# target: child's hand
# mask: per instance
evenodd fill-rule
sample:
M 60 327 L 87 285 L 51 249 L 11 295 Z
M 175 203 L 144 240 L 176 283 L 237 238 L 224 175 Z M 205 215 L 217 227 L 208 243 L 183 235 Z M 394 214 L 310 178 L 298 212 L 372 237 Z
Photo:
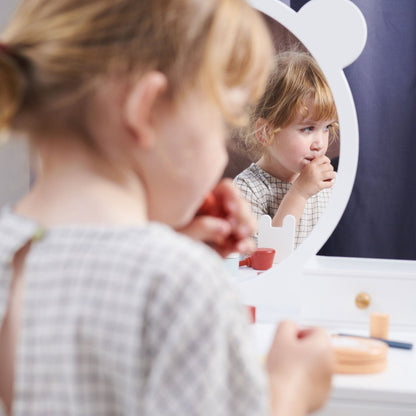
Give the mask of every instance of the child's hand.
M 328 334 L 321 328 L 312 328 L 305 330 L 299 330 L 296 324 L 290 321 L 283 321 L 277 328 L 273 342 L 268 355 L 266 365 L 269 376 L 272 408 L 276 415 L 287 414 L 286 403 L 296 403 L 296 410 L 292 408 L 292 415 L 305 415 L 318 409 L 325 403 L 330 390 L 332 376 L 334 372 L 335 359 Z
M 208 244 L 222 256 L 224 257 L 233 252 L 238 252 L 246 254 L 254 250 L 254 243 L 251 237 L 255 233 L 256 224 L 255 219 L 251 212 L 249 205 L 241 196 L 239 191 L 230 179 L 222 179 L 217 185 L 210 194 L 208 194 L 193 220 L 186 226 L 177 231 L 179 231 L 191 237 L 202 241 Z
M 329 188 L 333 186 L 333 180 L 336 175 L 328 157 L 324 155 L 314 159 L 307 165 L 303 168 L 298 177 L 293 184 L 292 188 L 292 192 L 296 191 L 306 199 L 307 199 L 316 194 L 323 189 Z

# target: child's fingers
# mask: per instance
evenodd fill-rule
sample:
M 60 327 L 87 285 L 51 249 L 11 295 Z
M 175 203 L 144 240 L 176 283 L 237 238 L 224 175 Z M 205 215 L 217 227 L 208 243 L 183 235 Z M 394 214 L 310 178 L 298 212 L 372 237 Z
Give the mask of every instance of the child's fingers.
M 318 165 L 329 164 L 330 166 L 331 162 L 330 159 L 325 155 L 323 155 L 318 157 L 317 157 L 310 162 L 310 164 L 314 165 Z
M 184 227 L 177 231 L 181 232 L 194 239 L 206 242 L 207 243 L 219 243 L 228 237 L 231 231 L 231 227 L 227 221 L 221 218 L 210 216 L 203 215 L 195 217 L 191 223 Z
M 309 328 L 304 328 L 300 329 L 297 333 L 297 338 L 305 342 L 313 341 L 314 342 L 320 342 L 326 345 L 329 345 L 330 341 L 328 332 L 324 329 L 320 327 L 307 327 Z
M 235 236 L 242 239 L 253 235 L 256 228 L 256 221 L 251 211 L 250 205 L 248 203 L 242 196 L 239 190 L 232 181 L 228 179 L 223 179 L 217 186 L 214 192 L 222 202 L 223 206 L 223 210 L 226 218 L 229 222 Z
M 282 320 L 277 327 L 276 332 L 275 330 L 274 340 L 272 344 L 273 345 L 274 343 L 278 343 L 280 339 L 291 340 L 297 339 L 299 330 L 298 326 L 294 321 L 288 320 Z
M 319 185 L 320 189 L 320 190 L 332 188 L 334 184 L 333 180 L 329 179 L 327 180 L 322 180 Z
M 242 238 L 246 237 L 251 236 L 255 233 L 256 227 L 256 221 L 255 217 L 252 212 L 249 203 L 239 194 L 238 197 L 234 202 L 235 208 L 233 212 L 230 212 L 230 222 L 233 228 L 235 233 Z
M 224 212 L 228 215 L 234 213 L 238 210 L 238 200 L 240 197 L 239 192 L 237 188 L 229 178 L 225 178 L 218 183 L 214 191 L 214 192 L 217 197 L 222 203 Z
M 183 230 L 186 234 L 192 237 L 203 241 L 207 243 L 221 255 L 225 256 L 233 252 L 238 252 L 246 254 L 250 253 L 256 248 L 251 236 L 255 233 L 256 227 L 256 221 L 251 211 L 250 205 L 241 195 L 240 191 L 230 179 L 227 178 L 220 181 L 212 191 L 205 199 L 192 223 Z
M 324 180 L 326 180 L 331 179 L 329 180 L 335 179 L 336 175 L 336 173 L 334 171 L 330 170 L 322 172 L 321 171 L 322 179 Z
M 307 337 L 313 333 L 314 332 L 314 328 L 310 327 L 306 328 L 303 328 L 298 331 L 297 336 L 298 339 L 302 339 Z
M 244 254 L 248 254 L 252 253 L 255 249 L 256 245 L 251 235 L 248 237 L 240 240 L 235 244 L 235 248 L 230 252 L 238 252 Z

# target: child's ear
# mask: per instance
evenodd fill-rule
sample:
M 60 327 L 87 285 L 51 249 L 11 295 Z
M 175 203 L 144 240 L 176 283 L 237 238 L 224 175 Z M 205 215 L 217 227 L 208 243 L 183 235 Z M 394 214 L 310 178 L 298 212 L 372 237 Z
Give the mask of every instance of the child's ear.
M 260 118 L 258 119 L 257 119 L 255 128 L 256 136 L 257 140 L 262 144 L 266 146 L 267 145 L 269 144 L 269 124 L 266 119 Z
M 147 147 L 151 146 L 154 140 L 153 112 L 157 101 L 167 88 L 167 80 L 165 75 L 156 71 L 150 71 L 145 74 L 134 83 L 127 94 L 123 109 L 124 119 L 130 132 L 131 132 L 135 140 L 141 145 Z

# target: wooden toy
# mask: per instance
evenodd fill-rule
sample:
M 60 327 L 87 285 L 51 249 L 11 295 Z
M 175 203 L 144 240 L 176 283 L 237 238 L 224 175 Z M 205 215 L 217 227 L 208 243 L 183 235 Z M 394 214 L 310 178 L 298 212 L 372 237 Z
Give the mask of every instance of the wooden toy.
M 260 216 L 258 223 L 258 248 L 274 248 L 276 251 L 274 258 L 274 263 L 279 263 L 290 255 L 294 250 L 294 244 L 296 220 L 294 216 L 288 215 L 284 218 L 282 227 L 273 227 L 271 224 L 271 217 L 267 215 Z

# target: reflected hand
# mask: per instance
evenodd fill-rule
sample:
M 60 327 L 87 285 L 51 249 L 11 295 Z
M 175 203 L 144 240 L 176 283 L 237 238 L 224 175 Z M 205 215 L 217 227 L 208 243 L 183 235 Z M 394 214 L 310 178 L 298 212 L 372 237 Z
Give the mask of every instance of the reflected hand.
M 217 185 L 207 196 L 191 222 L 187 225 L 177 230 L 193 238 L 205 242 L 224 257 L 233 252 L 239 252 L 244 254 L 248 254 L 256 248 L 252 236 L 255 232 L 256 226 L 256 222 L 249 205 L 241 195 L 238 189 L 230 179 L 222 179 Z
M 328 157 L 324 155 L 314 159 L 307 165 L 303 168 L 298 177 L 293 183 L 292 188 L 300 194 L 306 199 L 307 199 L 316 194 L 323 189 L 330 188 L 333 186 L 333 180 L 335 179 L 336 175 Z

